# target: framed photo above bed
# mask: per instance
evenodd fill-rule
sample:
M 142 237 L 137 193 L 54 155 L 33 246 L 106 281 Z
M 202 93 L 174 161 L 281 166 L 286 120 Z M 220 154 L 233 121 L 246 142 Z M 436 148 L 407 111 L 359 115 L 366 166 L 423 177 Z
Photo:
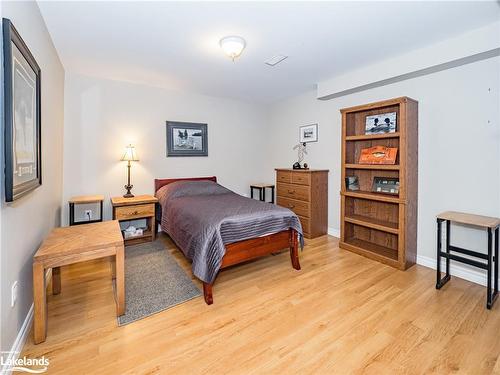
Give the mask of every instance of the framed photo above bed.
M 207 124 L 201 123 L 194 123 L 171 121 L 166 121 L 167 153 L 167 157 L 188 156 L 208 156 L 208 137 Z
M 12 202 L 42 185 L 41 164 L 41 71 L 33 56 L 10 20 L 3 18 L 3 47 L 4 63 L 3 68 L 4 82 L 4 115 L 3 122 L 5 157 L 5 202 Z

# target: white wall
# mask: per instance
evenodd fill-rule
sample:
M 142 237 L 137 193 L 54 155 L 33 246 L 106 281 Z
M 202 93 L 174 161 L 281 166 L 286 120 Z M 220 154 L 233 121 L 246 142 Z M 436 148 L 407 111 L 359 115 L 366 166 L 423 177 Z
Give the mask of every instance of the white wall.
M 10 19 L 30 49 L 41 69 L 42 93 L 41 123 L 42 129 L 42 186 L 12 204 L 4 204 L 3 184 L 2 180 L 1 215 L 1 279 L 1 351 L 10 350 L 32 304 L 32 256 L 49 231 L 60 223 L 60 207 L 62 195 L 62 153 L 64 101 L 64 71 L 36 3 L 31 1 L 28 2 L 2 2 L 2 16 Z M 14 307 L 10 308 L 10 292 L 11 284 L 18 280 L 18 301 Z
M 500 41 L 500 22 L 497 21 L 474 30 L 470 30 L 454 37 L 375 63 L 357 69 L 318 83 L 317 98 L 329 98 L 350 91 L 360 91 L 367 86 L 380 86 L 388 81 L 401 81 L 412 76 L 427 74 L 431 71 L 444 70 L 453 66 L 460 65 L 465 61 L 478 60 L 481 54 L 499 55 Z
M 232 100 L 178 92 L 148 86 L 88 77 L 76 74 L 67 74 L 65 83 L 65 107 L 63 225 L 68 224 L 68 208 L 66 202 L 72 195 L 91 194 L 105 194 L 105 220 L 111 217 L 109 197 L 123 195 L 126 182 L 126 162 L 119 161 L 127 144 L 132 143 L 136 146 L 140 161 L 132 165 L 133 194 L 153 194 L 153 178 L 183 177 L 216 175 L 222 184 L 239 193 L 248 193 L 249 183 L 260 181 L 266 170 L 272 170 L 273 165 L 265 161 L 265 151 L 259 147 L 265 127 L 265 112 L 260 106 Z M 166 157 L 166 120 L 208 123 L 209 157 Z
M 422 262 L 435 260 L 435 215 L 444 210 L 456 210 L 500 217 L 500 170 L 499 166 L 500 144 L 499 104 L 500 58 L 496 57 L 440 72 L 368 90 L 326 101 L 317 100 L 315 91 L 277 103 L 270 108 L 270 136 L 273 141 L 273 151 L 269 156 L 269 163 L 274 166 L 291 166 L 297 155 L 291 148 L 298 141 L 298 126 L 306 124 L 319 123 L 319 142 L 308 145 L 309 156 L 305 158 L 312 168 L 329 168 L 329 228 L 339 231 L 340 156 L 341 122 L 340 108 L 347 107 L 402 96 L 409 96 L 419 101 L 419 156 L 418 255 Z M 452 233 L 457 242 L 476 250 L 486 251 L 486 235 L 467 228 L 459 228 Z

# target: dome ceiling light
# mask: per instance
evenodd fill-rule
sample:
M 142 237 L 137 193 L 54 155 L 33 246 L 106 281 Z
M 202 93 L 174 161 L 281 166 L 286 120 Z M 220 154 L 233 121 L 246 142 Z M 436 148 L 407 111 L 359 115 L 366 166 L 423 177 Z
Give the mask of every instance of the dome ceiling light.
M 227 56 L 231 58 L 233 62 L 236 58 L 240 56 L 246 46 L 246 41 L 242 37 L 236 36 L 226 36 L 220 40 L 219 44 L 222 49 Z

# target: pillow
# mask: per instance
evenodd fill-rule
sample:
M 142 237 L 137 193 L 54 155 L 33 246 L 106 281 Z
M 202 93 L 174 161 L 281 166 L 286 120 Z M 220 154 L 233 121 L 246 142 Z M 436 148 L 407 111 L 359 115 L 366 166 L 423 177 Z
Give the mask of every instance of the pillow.
M 188 196 L 216 195 L 232 193 L 232 191 L 212 181 L 192 181 L 186 180 L 188 181 L 177 181 L 162 187 L 157 191 L 156 195 L 159 200 L 163 202 L 164 201 L 179 197 Z

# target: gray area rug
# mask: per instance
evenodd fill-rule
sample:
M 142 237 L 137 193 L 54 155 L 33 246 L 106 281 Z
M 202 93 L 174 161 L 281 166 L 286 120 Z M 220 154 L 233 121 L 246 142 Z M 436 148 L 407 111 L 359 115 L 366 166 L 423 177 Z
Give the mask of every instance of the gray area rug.
M 172 307 L 201 295 L 201 292 L 166 249 L 160 239 L 154 242 L 125 247 L 125 278 L 126 310 L 124 315 L 118 317 L 118 325 L 122 326 Z

